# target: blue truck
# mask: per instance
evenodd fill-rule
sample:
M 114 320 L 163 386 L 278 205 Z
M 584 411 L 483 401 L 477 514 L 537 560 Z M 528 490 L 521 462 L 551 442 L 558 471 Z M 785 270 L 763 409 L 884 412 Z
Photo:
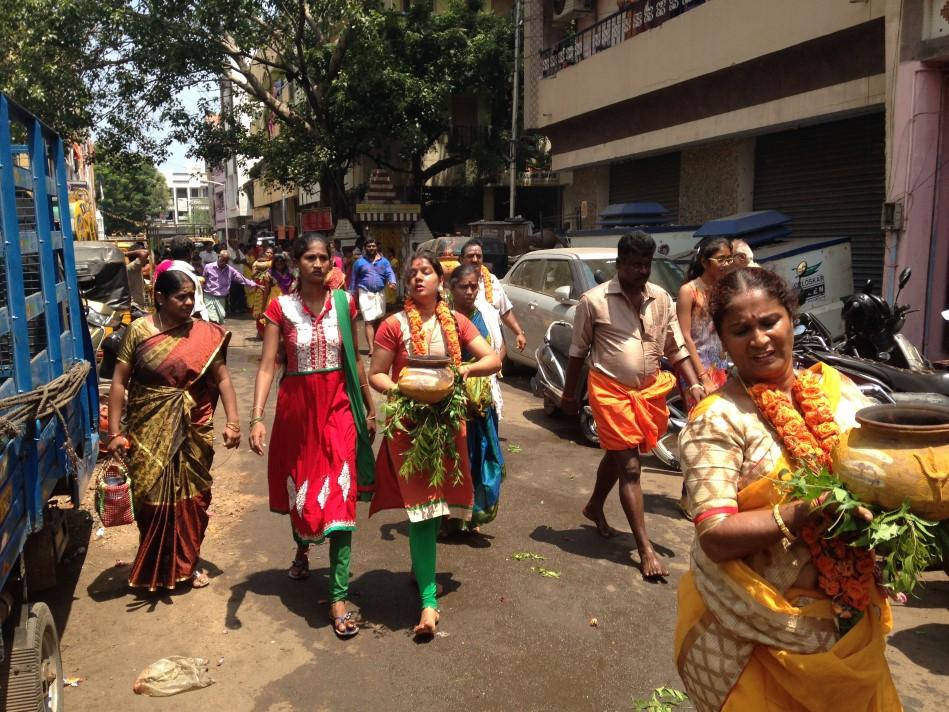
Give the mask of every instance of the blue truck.
M 63 709 L 63 674 L 58 633 L 49 607 L 35 599 L 35 593 L 56 583 L 56 568 L 67 544 L 66 509 L 77 506 L 95 467 L 98 449 L 98 395 L 95 361 L 77 281 L 69 210 L 65 139 L 6 96 L 0 93 L 0 623 L 0 657 L 0 708 L 9 712 Z

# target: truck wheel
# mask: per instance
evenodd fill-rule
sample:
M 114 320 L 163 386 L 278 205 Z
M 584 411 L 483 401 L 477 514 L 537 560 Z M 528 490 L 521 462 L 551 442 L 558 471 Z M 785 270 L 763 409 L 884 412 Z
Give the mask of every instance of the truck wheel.
M 15 633 L 7 671 L 7 678 L 5 687 L 6 703 L 4 707 L 9 712 L 63 712 L 63 672 L 58 635 L 52 614 L 44 602 L 31 605 L 28 619 Z

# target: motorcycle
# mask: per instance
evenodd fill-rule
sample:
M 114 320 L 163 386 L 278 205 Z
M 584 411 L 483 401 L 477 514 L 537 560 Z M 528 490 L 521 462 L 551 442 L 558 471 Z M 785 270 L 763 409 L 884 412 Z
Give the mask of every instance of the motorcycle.
M 570 345 L 572 337 L 572 324 L 562 321 L 554 321 L 548 327 L 543 341 L 534 354 L 539 369 L 531 381 L 533 395 L 543 398 L 545 414 L 553 416 L 561 412 Z M 675 470 L 681 469 L 678 454 L 678 435 L 687 422 L 687 412 L 677 389 L 667 397 L 669 420 L 667 432 L 661 437 L 652 452 L 666 467 Z M 585 363 L 578 382 L 576 398 L 580 406 L 579 423 L 581 433 L 585 441 L 592 445 L 599 445 L 599 440 L 587 390 L 588 369 Z
M 949 372 L 930 369 L 920 370 L 901 368 L 888 363 L 852 355 L 834 348 L 828 331 L 816 316 L 802 313 L 795 328 L 794 347 L 795 364 L 799 368 L 805 368 L 819 361 L 827 363 L 851 378 L 868 397 L 880 403 L 909 402 L 922 402 L 939 405 L 949 405 Z
M 872 281 L 868 279 L 862 292 L 850 296 L 846 299 L 841 313 L 845 327 L 845 339 L 839 350 L 842 354 L 878 361 L 893 366 L 914 371 L 932 371 L 932 365 L 922 356 L 918 350 L 901 332 L 908 314 L 918 311 L 907 305 L 899 305 L 900 294 L 910 279 L 912 272 L 908 266 L 899 274 L 897 294 L 892 305 L 888 303 L 879 295 L 873 293 Z

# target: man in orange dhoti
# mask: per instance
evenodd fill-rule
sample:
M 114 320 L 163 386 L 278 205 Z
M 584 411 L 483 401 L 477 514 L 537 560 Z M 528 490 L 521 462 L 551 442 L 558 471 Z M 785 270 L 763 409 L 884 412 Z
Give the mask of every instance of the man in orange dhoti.
M 678 325 L 673 301 L 665 290 L 648 282 L 655 245 L 653 238 L 645 232 L 635 231 L 622 237 L 618 243 L 617 270 L 613 279 L 586 292 L 577 307 L 563 402 L 564 411 L 571 413 L 577 412 L 576 391 L 582 367 L 589 354 L 589 399 L 604 455 L 597 472 L 596 486 L 582 514 L 596 523 L 601 536 L 610 537 L 618 533 L 607 524 L 603 510 L 605 500 L 618 480 L 620 500 L 637 543 L 643 577 L 650 579 L 669 575 L 667 570 L 660 562 L 647 536 L 643 510 L 639 453 L 651 450 L 666 430 L 668 419 L 665 397 L 675 385 L 673 374 L 659 370 L 663 354 L 688 385 L 685 402 L 690 407 L 705 394 L 690 363 Z

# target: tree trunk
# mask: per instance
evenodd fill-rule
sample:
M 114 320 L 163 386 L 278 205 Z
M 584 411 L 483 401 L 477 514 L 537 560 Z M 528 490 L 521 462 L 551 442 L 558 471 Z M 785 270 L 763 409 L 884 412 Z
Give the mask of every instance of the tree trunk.
M 345 180 L 343 174 L 337 171 L 331 171 L 322 177 L 319 183 L 324 203 L 332 209 L 334 222 L 337 222 L 342 219 L 348 219 L 357 228 L 354 211 L 347 198 L 345 190 Z
M 422 155 L 414 155 L 411 161 L 411 178 L 406 187 L 406 202 L 420 204 L 423 202 L 422 198 L 424 178 L 423 174 L 422 159 Z

